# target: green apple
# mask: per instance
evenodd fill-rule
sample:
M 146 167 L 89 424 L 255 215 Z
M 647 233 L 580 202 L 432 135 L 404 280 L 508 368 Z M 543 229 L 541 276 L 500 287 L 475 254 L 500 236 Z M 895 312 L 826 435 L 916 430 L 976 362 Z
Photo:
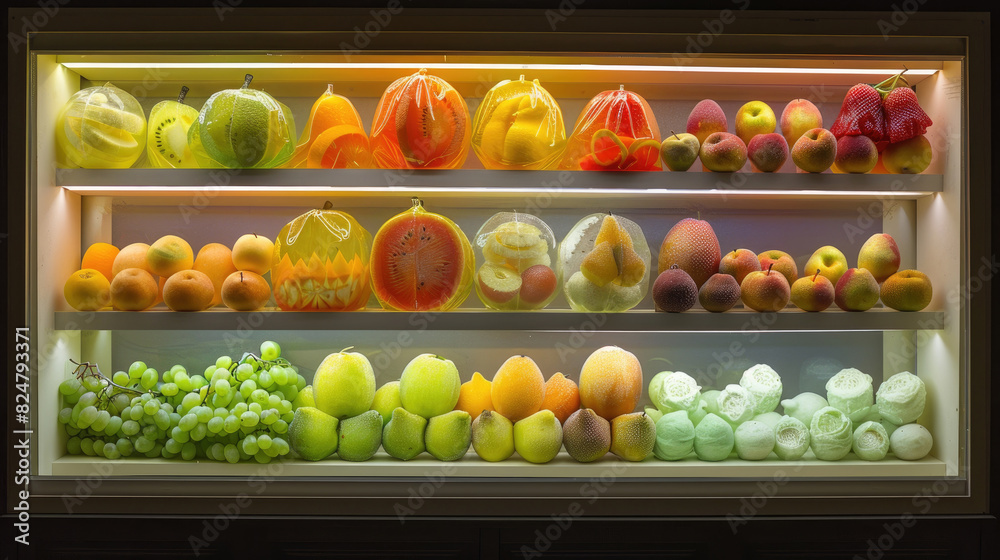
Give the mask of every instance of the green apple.
M 665 165 L 672 171 L 687 171 L 697 159 L 700 151 L 700 143 L 698 139 L 695 135 L 687 133 L 675 133 L 671 130 L 671 135 L 664 139 L 660 147 L 661 157 Z
M 303 407 L 297 409 L 294 413 L 292 421 L 289 425 L 288 431 L 290 448 L 303 459 L 314 461 L 325 459 L 337 450 L 338 444 L 338 437 L 337 433 L 338 419 L 315 407 Z
M 372 402 L 371 409 L 379 412 L 382 418 L 383 426 L 388 423 L 395 408 L 403 406 L 400 399 L 400 382 L 397 380 L 386 383 L 376 391 Z
M 313 391 L 317 408 L 339 419 L 356 416 L 370 409 L 375 394 L 375 379 L 373 369 L 368 359 L 362 354 L 345 350 L 331 354 L 325 358 L 316 371 L 313 381 Z
M 466 454 L 471 442 L 471 431 L 472 417 L 467 411 L 455 410 L 448 413 L 433 417 L 428 422 L 424 436 L 426 450 L 437 459 L 443 461 L 455 461 L 460 459 Z
M 828 245 L 820 248 L 815 251 L 809 259 L 803 269 L 809 273 L 813 273 L 818 270 L 819 274 L 829 279 L 831 283 L 835 285 L 840 278 L 849 268 L 846 257 L 839 249 Z
M 421 354 L 409 362 L 403 370 L 399 384 L 399 396 L 403 408 L 426 419 L 446 413 L 454 409 L 459 397 L 461 384 L 459 371 L 452 361 L 433 354 Z

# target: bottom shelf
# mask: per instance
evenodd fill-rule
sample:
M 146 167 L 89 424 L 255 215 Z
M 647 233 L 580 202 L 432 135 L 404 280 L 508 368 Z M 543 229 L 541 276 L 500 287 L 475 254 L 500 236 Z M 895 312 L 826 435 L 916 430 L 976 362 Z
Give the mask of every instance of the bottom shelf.
M 282 462 L 281 476 L 334 478 L 341 477 L 421 477 L 430 476 L 504 478 L 590 478 L 610 475 L 629 478 L 771 478 L 779 475 L 794 478 L 868 478 L 944 477 L 947 473 L 946 462 L 929 456 L 917 461 L 898 460 L 891 455 L 880 461 L 858 460 L 853 453 L 839 461 L 822 461 L 815 458 L 810 450 L 801 461 L 782 461 L 773 456 L 761 461 L 745 461 L 735 457 L 719 462 L 703 462 L 694 456 L 675 462 L 661 461 L 651 457 L 641 462 L 624 462 L 609 454 L 604 459 L 590 463 L 578 463 L 563 451 L 552 462 L 542 465 L 532 464 L 515 455 L 505 461 L 494 463 L 483 461 L 471 451 L 461 460 L 454 462 L 440 462 L 425 454 L 415 460 L 403 461 L 392 458 L 380 450 L 373 459 L 363 462 L 348 462 L 333 458 L 317 462 L 289 459 Z M 203 459 L 192 461 L 141 458 L 109 460 L 96 457 L 67 455 L 54 461 L 51 475 L 81 478 L 99 473 L 106 477 L 155 477 L 176 476 L 193 477 L 220 476 L 239 477 L 258 476 L 269 469 L 269 465 L 247 462 L 232 464 Z

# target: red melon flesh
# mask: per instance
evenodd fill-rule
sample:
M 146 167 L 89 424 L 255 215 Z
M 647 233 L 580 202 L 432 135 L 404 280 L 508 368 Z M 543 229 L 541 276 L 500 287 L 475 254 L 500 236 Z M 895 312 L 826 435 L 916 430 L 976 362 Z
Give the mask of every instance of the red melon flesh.
M 456 110 L 448 92 L 443 90 L 440 84 L 432 78 L 420 73 L 405 85 L 398 104 L 395 118 L 398 144 L 406 160 L 417 166 L 424 167 L 432 167 L 438 164 L 438 159 L 446 156 L 453 151 L 456 140 L 461 141 L 464 130 L 464 113 Z
M 466 246 L 468 242 L 463 233 L 448 218 L 425 211 L 416 201 L 414 209 L 397 215 L 384 224 L 374 238 L 371 263 L 373 289 L 383 306 L 391 309 L 413 311 L 431 311 L 449 307 L 464 288 L 468 293 L 468 286 L 463 286 L 463 274 L 466 267 Z

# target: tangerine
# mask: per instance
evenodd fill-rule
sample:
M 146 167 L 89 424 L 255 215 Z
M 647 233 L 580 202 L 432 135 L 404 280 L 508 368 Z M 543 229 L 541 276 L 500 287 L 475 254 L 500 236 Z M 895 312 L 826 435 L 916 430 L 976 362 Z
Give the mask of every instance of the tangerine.
M 561 373 L 555 373 L 546 381 L 544 389 L 544 397 L 540 408 L 552 411 L 562 424 L 571 414 L 580 408 L 580 396 L 579 389 L 576 383 Z
M 209 307 L 218 306 L 222 301 L 222 286 L 226 279 L 237 270 L 232 258 L 232 252 L 226 245 L 219 243 L 209 243 L 202 247 L 195 258 L 192 269 L 205 273 L 210 278 L 215 289 L 215 293 Z

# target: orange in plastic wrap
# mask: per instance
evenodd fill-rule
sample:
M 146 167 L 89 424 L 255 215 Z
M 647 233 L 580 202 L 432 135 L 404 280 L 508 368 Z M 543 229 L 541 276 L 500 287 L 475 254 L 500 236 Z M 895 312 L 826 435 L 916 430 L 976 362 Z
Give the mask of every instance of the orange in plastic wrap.
M 639 95 L 620 86 L 620 90 L 611 90 L 603 92 L 594 97 L 581 112 L 567 145 L 565 154 L 560 165 L 560 169 L 651 171 L 661 170 L 659 159 L 660 133 L 653 114 L 647 102 Z
M 343 96 L 333 93 L 333 85 L 329 84 L 327 89 L 313 104 L 310 115 L 291 160 L 285 166 L 289 168 L 365 168 L 371 166 L 371 157 L 368 142 L 360 116 L 350 100 Z M 325 147 L 321 150 L 316 147 L 317 143 Z M 317 158 L 309 158 L 314 152 Z
M 473 121 L 472 148 L 487 169 L 543 169 L 555 166 L 566 147 L 566 135 L 561 111 L 555 99 L 537 81 L 525 81 L 523 74 L 518 81 L 505 80 L 490 89 L 477 109 Z
M 310 211 L 296 218 L 282 228 L 275 242 L 271 274 L 275 300 L 280 309 L 302 311 L 349 311 L 363 309 L 371 293 L 368 259 L 372 242 L 371 235 L 349 214 L 331 209 L 332 205 L 328 202 L 323 209 Z
M 466 104 L 456 90 L 443 79 L 427 74 L 427 69 L 421 69 L 418 73 L 396 80 L 385 91 L 376 108 L 370 141 L 373 158 L 377 167 L 385 169 L 453 169 L 462 167 L 468 154 L 470 144 L 471 130 Z

